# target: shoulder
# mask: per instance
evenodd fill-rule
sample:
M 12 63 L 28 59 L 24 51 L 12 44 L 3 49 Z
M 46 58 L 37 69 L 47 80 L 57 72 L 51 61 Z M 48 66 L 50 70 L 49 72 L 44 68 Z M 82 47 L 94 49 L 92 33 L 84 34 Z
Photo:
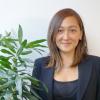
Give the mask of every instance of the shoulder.
M 33 69 L 32 76 L 33 76 L 39 79 L 41 71 L 44 66 L 46 66 L 47 61 L 48 63 L 49 57 L 49 56 L 45 57 L 38 58 L 35 60 Z
M 91 64 L 95 67 L 96 71 L 97 73 L 98 71 L 100 75 L 100 57 L 99 56 L 89 55 L 88 54 L 87 59 L 90 63 L 93 63 Z
M 91 55 L 87 55 L 87 58 L 86 56 L 85 60 L 90 62 L 93 63 L 99 63 L 100 65 L 100 57 L 99 56 Z
M 44 56 L 46 57 L 37 58 L 34 63 L 35 66 L 46 66 L 48 64 L 50 57 L 51 56 Z
M 97 71 L 100 71 L 100 57 L 98 56 L 92 55 L 88 55 L 80 62 L 83 64 L 87 64 L 87 67 L 89 65 L 94 66 L 91 68 L 96 68 Z

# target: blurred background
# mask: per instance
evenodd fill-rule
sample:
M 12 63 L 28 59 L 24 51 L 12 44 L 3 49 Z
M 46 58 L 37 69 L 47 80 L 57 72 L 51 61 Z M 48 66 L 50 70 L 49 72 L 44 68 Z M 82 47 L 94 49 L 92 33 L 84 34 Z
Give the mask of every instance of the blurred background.
M 90 54 L 100 56 L 100 0 L 0 0 L 0 34 L 4 34 L 6 30 L 7 31 L 9 32 L 16 33 L 17 31 L 19 23 L 22 26 L 24 34 L 24 38 L 31 40 L 42 39 L 47 38 L 47 32 L 49 23 L 53 15 L 59 10 L 65 8 L 72 8 L 78 12 L 81 16 L 83 20 L 86 32 L 87 39 L 88 43 L 89 52 Z M 32 59 L 34 59 L 41 56 L 39 55 L 41 54 L 33 53 L 35 54 L 31 55 Z M 48 49 L 45 49 L 45 53 L 43 53 L 43 57 L 44 56 L 48 55 Z

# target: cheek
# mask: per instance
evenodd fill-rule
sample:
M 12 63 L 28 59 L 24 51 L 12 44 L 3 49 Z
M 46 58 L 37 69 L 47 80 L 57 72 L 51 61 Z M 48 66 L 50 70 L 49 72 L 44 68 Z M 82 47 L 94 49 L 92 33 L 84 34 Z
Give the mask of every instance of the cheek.
M 61 40 L 61 36 L 59 35 L 57 35 L 55 39 L 56 43 L 60 41 Z
M 73 40 L 72 38 L 73 42 L 79 42 L 80 39 L 78 38 L 73 38 Z
M 61 38 L 57 37 L 55 40 L 56 46 L 59 48 L 61 45 Z
M 74 43 L 76 47 L 79 42 L 80 38 L 80 36 L 74 36 L 76 37 L 72 37 L 71 39 L 73 43 L 73 45 Z
M 71 36 L 72 40 L 77 41 L 75 42 L 79 41 L 81 36 L 79 35 L 81 34 L 79 34 Z
M 60 40 L 58 36 L 56 36 L 55 40 L 54 40 L 57 46 L 59 45 L 59 40 Z
M 78 45 L 79 41 L 80 40 L 76 40 L 74 43 L 75 47 Z

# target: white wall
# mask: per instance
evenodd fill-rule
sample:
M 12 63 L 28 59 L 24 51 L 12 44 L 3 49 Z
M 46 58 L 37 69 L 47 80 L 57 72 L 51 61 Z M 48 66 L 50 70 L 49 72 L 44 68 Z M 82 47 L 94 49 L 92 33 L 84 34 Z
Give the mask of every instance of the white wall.
M 18 27 L 18 24 L 21 24 L 23 28 L 24 32 L 24 37 L 30 39 L 28 40 L 33 40 L 42 38 L 46 38 L 47 34 L 47 30 L 49 23 L 50 20 L 55 13 L 59 10 L 63 8 L 69 7 L 75 9 L 81 16 L 84 22 L 85 27 L 86 31 L 87 40 L 88 40 L 89 53 L 92 54 L 100 56 L 100 27 L 99 29 L 100 25 L 100 0 L 0 0 L 0 35 L 2 32 L 2 35 L 5 31 L 16 31 Z

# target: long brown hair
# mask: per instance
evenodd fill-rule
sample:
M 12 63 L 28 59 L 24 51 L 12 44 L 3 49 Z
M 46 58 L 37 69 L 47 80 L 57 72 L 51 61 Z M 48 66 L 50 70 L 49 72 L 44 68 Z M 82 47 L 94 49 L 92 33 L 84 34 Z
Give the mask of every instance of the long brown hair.
M 82 32 L 82 38 L 79 42 L 75 50 L 74 58 L 73 62 L 71 66 L 75 66 L 79 64 L 84 57 L 86 57 L 87 53 L 87 43 L 85 33 L 84 26 L 82 20 L 80 16 L 77 12 L 72 9 L 68 8 L 64 9 L 63 9 L 57 12 L 53 17 L 51 21 L 49 26 L 47 40 L 48 38 L 48 45 L 50 52 L 50 59 L 48 65 L 48 67 L 56 66 L 59 67 L 57 66 L 61 66 L 63 65 L 61 56 L 58 48 L 57 47 L 55 39 L 59 28 L 61 24 L 64 19 L 65 18 L 70 16 L 74 16 L 76 19 L 79 25 L 80 29 Z

